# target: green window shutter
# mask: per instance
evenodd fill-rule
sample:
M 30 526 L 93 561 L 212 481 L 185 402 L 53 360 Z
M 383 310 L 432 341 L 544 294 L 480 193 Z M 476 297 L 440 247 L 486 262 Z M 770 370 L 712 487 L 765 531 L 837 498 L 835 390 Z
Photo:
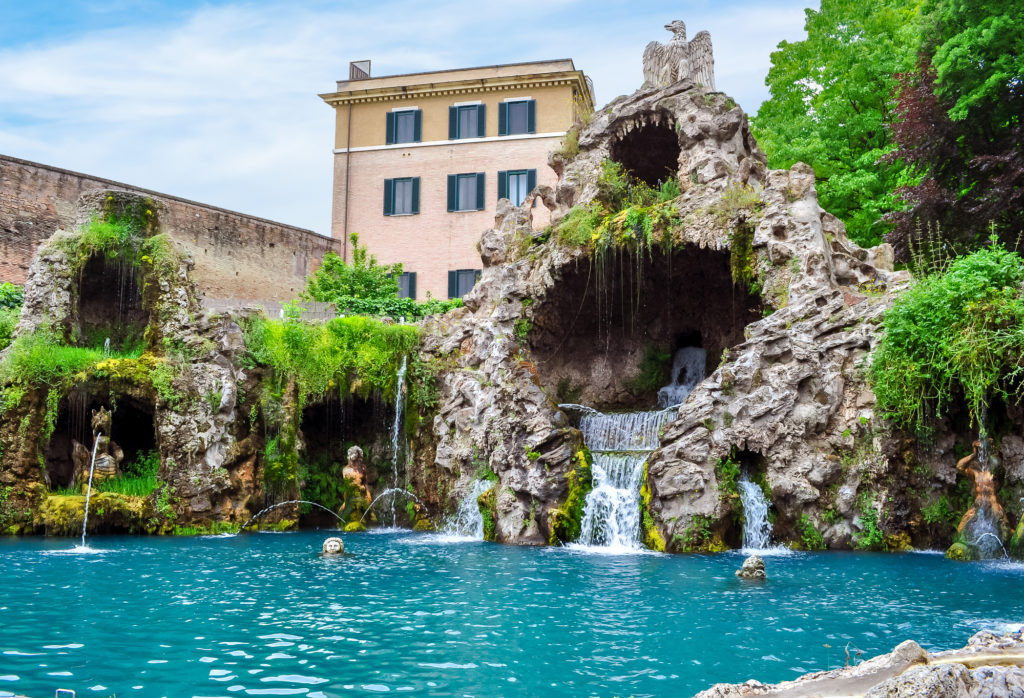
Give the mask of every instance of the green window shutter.
M 417 214 L 420 212 L 419 207 L 420 181 L 420 177 L 412 178 L 412 191 L 411 214 Z
M 508 135 L 508 102 L 503 102 L 498 105 L 498 136 L 503 136 Z
M 536 186 L 536 169 L 531 169 L 527 171 L 527 187 L 528 191 L 532 191 Z
M 508 176 L 508 171 L 498 171 L 497 197 L 499 200 L 503 198 L 508 198 L 507 190 Z
M 458 108 L 453 106 L 449 107 L 449 139 L 453 140 L 458 138 Z
M 483 210 L 485 207 L 485 173 L 481 172 L 476 174 L 477 180 L 476 203 L 476 210 Z
M 449 299 L 458 297 L 458 271 L 448 271 L 448 295 Z
M 388 112 L 386 115 L 386 145 L 395 144 L 395 112 Z
M 457 175 L 447 175 L 447 211 L 452 212 L 457 210 L 457 192 L 458 190 Z
M 422 110 L 416 110 L 414 113 L 414 142 L 422 142 Z
M 482 138 L 486 136 L 486 112 L 485 105 L 482 104 L 477 106 L 478 128 L 478 137 Z
M 409 293 L 409 297 L 416 300 L 416 272 L 410 272 L 408 277 L 409 281 L 408 285 Z
M 394 193 L 394 179 L 385 179 L 384 188 L 384 200 L 383 211 L 385 216 L 393 215 Z
M 528 103 L 528 118 L 527 133 L 536 133 L 536 100 L 530 100 Z

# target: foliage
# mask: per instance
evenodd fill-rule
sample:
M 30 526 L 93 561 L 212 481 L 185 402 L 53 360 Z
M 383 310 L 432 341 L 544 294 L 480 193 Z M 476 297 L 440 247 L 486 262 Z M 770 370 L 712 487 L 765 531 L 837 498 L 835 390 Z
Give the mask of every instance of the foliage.
M 921 179 L 899 190 L 909 208 L 892 216 L 896 227 L 886 239 L 894 245 L 899 259 L 907 259 L 907 245 L 923 224 L 940 224 L 948 240 L 977 247 L 985 240 L 985 225 L 993 222 L 1003 242 L 1014 242 L 1024 230 L 1024 93 L 1024 11 L 1015 0 L 986 0 L 978 3 L 959 0 L 930 0 L 924 8 L 925 30 L 916 67 L 901 74 L 897 120 L 892 129 L 899 148 L 893 155 L 915 167 Z
M 159 452 L 153 451 L 139 453 L 137 459 L 122 466 L 123 474 L 118 477 L 99 481 L 94 484 L 96 491 L 115 493 L 131 496 L 144 497 L 153 493 L 160 486 L 157 474 L 160 464 Z
M 738 483 L 741 472 L 741 467 L 739 462 L 731 455 L 718 459 L 715 466 L 715 473 L 718 484 L 719 497 L 724 498 L 730 495 L 738 494 Z
M 878 243 L 888 226 L 881 218 L 899 206 L 894 190 L 911 179 L 910 170 L 896 160 L 880 164 L 879 160 L 894 149 L 888 127 L 894 119 L 892 94 L 896 84 L 895 74 L 912 68 L 918 33 L 917 19 L 919 0 L 883 0 L 867 3 L 856 0 L 823 0 L 820 10 L 805 9 L 807 39 L 795 42 L 782 41 L 771 56 L 772 64 L 766 80 L 772 96 L 762 104 L 751 126 L 772 168 L 788 168 L 801 160 L 814 168 L 821 205 L 844 221 L 852 240 L 867 247 Z
M 861 510 L 860 520 L 863 530 L 853 535 L 854 547 L 859 550 L 878 550 L 883 546 L 885 537 L 879 526 L 879 515 L 868 492 L 863 492 L 859 498 L 860 512 Z
M 946 496 L 942 495 L 935 501 L 932 504 L 922 507 L 921 512 L 924 522 L 929 525 L 939 525 L 945 533 L 954 530 L 960 518 L 958 514 L 953 508 Z
M 497 484 L 483 493 L 478 498 L 477 503 L 483 519 L 483 525 L 484 539 L 488 541 L 495 541 L 497 517 Z
M 0 309 L 16 310 L 21 308 L 23 301 L 23 287 L 12 284 L 8 282 L 4 282 L 0 284 Z
M 299 463 L 297 447 L 296 428 L 287 424 L 280 434 L 269 439 L 264 447 L 263 468 L 263 481 L 268 490 L 274 494 L 293 493 L 299 484 Z
M 385 324 L 365 317 L 345 317 L 318 324 L 287 318 L 283 320 L 251 319 L 242 326 L 251 360 L 273 368 L 279 385 L 290 376 L 298 385 L 300 401 L 304 403 L 307 397 L 321 397 L 334 388 L 367 396 L 373 389 L 387 394 L 393 392 L 395 378 L 402 359 L 414 350 L 418 342 L 418 329 L 413 326 Z
M 995 242 L 988 247 L 953 262 L 945 273 L 925 276 L 900 297 L 884 317 L 885 334 L 873 356 L 869 374 L 881 414 L 901 426 L 922 432 L 929 426 L 929 418 L 942 416 L 962 393 L 974 420 L 993 395 L 1008 398 L 1020 392 L 1021 357 L 1024 353 L 1024 260 Z
M 18 324 L 20 316 L 20 310 L 16 308 L 10 308 L 0 307 L 0 351 L 9 346 L 13 340 L 14 334 Z
M 816 528 L 812 520 L 808 517 L 806 513 L 802 513 L 796 524 L 796 528 L 801 537 L 801 541 L 804 548 L 810 551 L 823 550 L 826 548 L 823 536 Z
M 642 391 L 656 390 L 669 383 L 672 361 L 672 352 L 653 344 L 647 344 L 645 348 L 636 375 L 626 379 L 625 384 L 630 389 Z
M 370 254 L 365 246 L 359 244 L 358 233 L 351 233 L 350 238 L 352 245 L 352 264 L 347 263 L 346 260 L 332 252 L 326 254 L 320 267 L 308 278 L 306 290 L 303 294 L 303 299 L 324 302 L 332 302 L 341 297 L 351 297 L 367 299 L 383 299 L 396 297 L 398 292 L 398 283 L 397 278 L 402 272 L 402 264 L 386 265 L 379 264 L 375 256 Z
M 352 481 L 343 477 L 343 464 L 336 461 L 328 462 L 326 458 L 313 462 L 299 462 L 300 490 L 300 498 L 316 502 L 339 514 L 343 518 L 352 511 L 364 511 L 369 504 Z M 304 503 L 299 510 L 306 514 L 308 509 L 313 509 Z
M 720 223 L 724 224 L 736 218 L 742 214 L 755 214 L 759 212 L 764 203 L 758 190 L 749 184 L 735 183 L 723 190 L 722 194 L 718 201 L 713 204 L 710 211 Z
M 683 534 L 674 536 L 673 540 L 682 552 L 721 552 L 727 549 L 718 537 L 713 534 L 711 530 L 712 519 L 709 515 L 697 514 L 691 520 L 690 524 L 685 530 Z
M 514 335 L 520 344 L 526 344 L 532 325 L 531 320 L 521 317 L 514 322 Z
M 579 153 L 579 127 L 574 124 L 565 133 L 558 149 L 555 154 L 565 160 L 573 160 Z
M 559 404 L 574 404 L 579 402 L 583 392 L 584 386 L 574 382 L 570 376 L 564 376 L 558 380 L 556 387 L 556 397 Z

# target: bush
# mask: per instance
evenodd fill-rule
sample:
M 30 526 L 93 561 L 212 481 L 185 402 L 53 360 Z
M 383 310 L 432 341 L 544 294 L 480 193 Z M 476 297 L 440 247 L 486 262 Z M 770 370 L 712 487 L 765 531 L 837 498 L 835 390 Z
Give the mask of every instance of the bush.
M 11 344 L 20 316 L 20 311 L 15 308 L 0 308 L 0 352 Z
M 0 283 L 0 309 L 20 309 L 23 302 L 23 287 L 6 282 Z
M 974 421 L 993 395 L 1005 398 L 1020 396 L 1021 357 L 1024 353 L 1024 300 L 1021 288 L 1024 277 L 1024 260 L 994 241 L 990 246 L 953 261 L 944 273 L 925 276 L 897 300 L 884 317 L 885 334 L 874 354 L 869 374 L 881 414 L 901 426 L 923 433 L 930 426 L 930 418 L 942 416 L 962 393 Z

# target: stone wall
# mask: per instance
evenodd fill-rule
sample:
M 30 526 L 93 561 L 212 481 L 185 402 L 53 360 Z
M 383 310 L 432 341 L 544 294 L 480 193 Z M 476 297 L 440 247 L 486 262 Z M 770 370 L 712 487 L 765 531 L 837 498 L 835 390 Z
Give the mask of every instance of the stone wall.
M 328 251 L 341 252 L 341 243 L 311 231 L 92 176 L 0 155 L 0 281 L 23 283 L 36 248 L 56 230 L 74 226 L 78 198 L 85 192 L 100 190 L 125 190 L 140 193 L 159 202 L 161 228 L 183 246 L 195 262 L 193 278 L 208 298 L 253 298 L 269 300 L 291 300 L 304 286 L 304 279 Z

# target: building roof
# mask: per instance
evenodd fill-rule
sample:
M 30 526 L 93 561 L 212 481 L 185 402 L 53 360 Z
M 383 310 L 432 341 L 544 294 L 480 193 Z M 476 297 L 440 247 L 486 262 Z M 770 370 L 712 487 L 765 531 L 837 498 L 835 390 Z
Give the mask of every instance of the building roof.
M 580 91 L 592 99 L 592 89 L 588 80 L 582 72 L 576 69 L 571 59 L 548 60 L 403 74 L 337 82 L 337 92 L 318 95 L 333 107 L 341 104 L 393 100 L 422 95 L 457 94 L 470 92 L 489 91 L 534 85 L 570 84 L 577 81 Z

